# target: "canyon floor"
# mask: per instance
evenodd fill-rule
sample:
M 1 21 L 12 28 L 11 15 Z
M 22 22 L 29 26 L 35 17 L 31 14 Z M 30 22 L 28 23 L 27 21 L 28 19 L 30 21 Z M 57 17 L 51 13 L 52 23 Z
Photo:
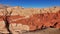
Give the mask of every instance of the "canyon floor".
M 49 28 L 47 29 L 39 30 L 32 32 L 26 32 L 22 34 L 60 34 L 60 30 L 53 28 Z

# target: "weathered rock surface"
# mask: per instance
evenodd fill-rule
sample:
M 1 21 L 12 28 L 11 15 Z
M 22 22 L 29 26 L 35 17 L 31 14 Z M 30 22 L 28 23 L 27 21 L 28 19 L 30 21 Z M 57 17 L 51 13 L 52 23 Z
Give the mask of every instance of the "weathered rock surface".
M 9 32 L 14 34 L 18 34 L 18 32 L 21 33 L 24 31 L 24 32 L 27 31 L 32 31 L 40 29 L 49 28 L 53 28 L 51 27 L 58 29 L 60 29 L 60 7 L 56 7 L 46 8 L 24 8 L 17 6 L 15 7 L 10 7 L 0 8 L 0 24 L 1 28 L 0 26 L 0 31 L 2 31 L 2 30 L 6 32 L 4 33 L 8 33 Z M 1 32 L 1 33 L 2 33 L 3 32 Z

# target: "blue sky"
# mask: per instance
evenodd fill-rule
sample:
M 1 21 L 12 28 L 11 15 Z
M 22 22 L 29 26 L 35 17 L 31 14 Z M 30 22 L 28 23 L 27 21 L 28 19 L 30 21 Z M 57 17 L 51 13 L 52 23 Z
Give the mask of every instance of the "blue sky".
M 13 6 L 21 6 L 27 8 L 41 8 L 54 6 L 60 6 L 60 0 L 0 0 L 0 4 L 8 5 Z

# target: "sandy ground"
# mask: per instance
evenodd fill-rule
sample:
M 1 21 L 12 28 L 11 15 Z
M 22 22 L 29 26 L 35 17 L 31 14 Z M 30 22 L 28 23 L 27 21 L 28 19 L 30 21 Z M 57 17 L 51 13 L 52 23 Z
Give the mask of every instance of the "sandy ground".
M 26 32 L 22 34 L 60 34 L 60 30 L 53 28 L 47 28 L 49 29 L 40 30 L 32 32 Z

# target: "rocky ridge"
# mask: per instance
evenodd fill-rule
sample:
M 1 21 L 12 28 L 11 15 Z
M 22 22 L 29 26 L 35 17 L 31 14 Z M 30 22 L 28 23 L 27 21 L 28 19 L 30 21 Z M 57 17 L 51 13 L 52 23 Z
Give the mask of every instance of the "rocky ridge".
M 60 17 L 59 14 L 60 16 L 60 7 L 56 7 L 44 8 L 23 8 L 18 6 L 14 7 L 7 7 L 3 6 L 6 8 L 2 8 L 1 6 L 0 11 L 0 24 L 1 28 L 0 26 L 0 32 L 3 33 L 9 33 L 16 34 L 20 33 L 24 31 L 33 31 L 38 29 L 51 28 L 51 27 L 59 29 L 60 27 L 60 19 L 59 21 Z

